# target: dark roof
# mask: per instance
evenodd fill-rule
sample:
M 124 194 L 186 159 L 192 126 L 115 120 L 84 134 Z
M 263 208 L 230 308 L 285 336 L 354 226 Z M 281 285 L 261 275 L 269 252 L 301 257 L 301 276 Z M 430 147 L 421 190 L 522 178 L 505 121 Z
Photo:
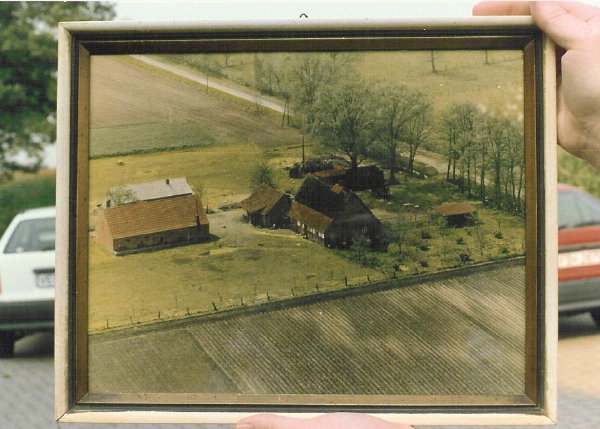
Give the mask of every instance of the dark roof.
M 201 201 L 194 195 L 190 195 L 149 201 L 143 201 L 105 209 L 103 213 L 105 217 L 113 238 L 125 238 L 197 226 L 199 221 L 200 225 L 208 225 L 208 220 L 204 212 Z
M 325 232 L 334 219 L 331 218 L 307 206 L 296 201 L 292 201 L 290 212 L 289 214 L 292 219 L 299 221 L 299 222 L 315 229 L 320 232 Z
M 472 205 L 464 202 L 453 202 L 451 203 L 444 203 L 440 205 L 432 208 L 437 212 L 444 216 L 463 215 L 472 213 L 477 211 Z
M 262 212 L 262 214 L 267 214 L 284 195 L 284 194 L 265 184 L 261 184 L 252 194 L 241 202 L 239 205 L 250 213 Z
M 326 214 L 328 217 L 335 218 L 344 210 L 344 196 L 347 192 L 336 192 L 332 189 L 330 184 L 320 179 L 314 175 L 309 174 L 306 177 L 295 196 L 296 201 L 322 213 Z
M 376 219 L 370 210 L 354 192 L 338 184 L 332 186 L 314 175 L 309 174 L 306 178 L 295 196 L 296 201 L 332 219 L 339 220 L 351 218 L 355 219 L 360 218 L 365 219 L 369 217 Z

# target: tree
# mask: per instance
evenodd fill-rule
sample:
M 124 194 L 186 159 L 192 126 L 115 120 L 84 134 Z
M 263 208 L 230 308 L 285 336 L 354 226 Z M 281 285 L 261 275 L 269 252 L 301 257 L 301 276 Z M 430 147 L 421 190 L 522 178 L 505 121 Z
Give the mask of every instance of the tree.
M 55 142 L 55 117 L 57 53 L 56 43 L 57 25 L 59 21 L 86 20 L 105 20 L 114 18 L 113 6 L 103 2 L 0 2 L 0 104 L 2 108 L 0 112 L 0 179 L 10 178 L 13 171 L 35 171 L 41 165 L 43 144 Z M 16 156 L 23 153 L 28 155 L 30 161 L 20 161 Z
M 447 149 L 446 153 L 448 161 L 447 176 L 447 180 L 457 181 L 463 191 L 466 185 L 470 192 L 472 172 L 476 176 L 476 159 L 478 155 L 484 153 L 479 151 L 480 136 L 479 134 L 481 126 L 482 116 L 481 112 L 472 103 L 464 103 L 460 104 L 453 104 L 443 113 L 441 123 L 441 131 L 447 143 Z M 452 170 L 452 178 L 450 179 L 450 173 Z M 457 176 L 457 167 L 459 171 Z
M 107 193 L 107 198 L 111 203 L 111 207 L 117 207 L 121 205 L 132 203 L 138 201 L 138 198 L 134 190 L 123 186 L 119 186 L 114 188 Z
M 432 105 L 425 99 L 424 95 L 417 93 L 417 101 L 413 107 L 413 114 L 406 125 L 406 137 L 405 137 L 408 149 L 408 161 L 407 174 L 413 174 L 414 162 L 419 147 L 425 142 L 429 135 L 432 111 Z
M 251 171 L 250 184 L 252 190 L 255 190 L 263 184 L 265 184 L 273 188 L 276 188 L 275 172 L 273 170 L 269 165 L 263 162 L 259 164 Z
M 397 157 L 398 151 L 402 142 L 407 140 L 408 132 L 409 122 L 414 120 L 414 117 L 417 112 L 416 107 L 419 101 L 419 93 L 412 91 L 405 86 L 401 86 L 393 88 L 387 87 L 380 87 L 378 91 L 379 104 L 378 121 L 377 132 L 378 140 L 382 145 L 390 172 L 388 183 L 391 185 L 399 183 L 395 176 L 397 169 Z
M 355 80 L 337 82 L 327 87 L 327 91 L 320 92 L 314 106 L 315 118 L 312 130 L 321 138 L 324 149 L 347 158 L 351 167 L 353 182 L 358 180 L 358 166 L 366 156 L 369 148 L 375 140 L 376 113 L 374 106 L 374 96 L 367 86 Z

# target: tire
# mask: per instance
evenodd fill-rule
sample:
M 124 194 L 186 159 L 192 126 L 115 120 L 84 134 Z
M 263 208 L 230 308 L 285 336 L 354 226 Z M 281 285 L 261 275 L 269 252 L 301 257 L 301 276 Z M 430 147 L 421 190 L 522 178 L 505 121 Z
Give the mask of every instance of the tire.
M 595 309 L 590 312 L 593 319 L 598 328 L 600 328 L 600 309 Z
M 16 338 L 14 334 L 10 332 L 0 332 L 0 358 L 8 358 L 14 356 L 14 349 Z

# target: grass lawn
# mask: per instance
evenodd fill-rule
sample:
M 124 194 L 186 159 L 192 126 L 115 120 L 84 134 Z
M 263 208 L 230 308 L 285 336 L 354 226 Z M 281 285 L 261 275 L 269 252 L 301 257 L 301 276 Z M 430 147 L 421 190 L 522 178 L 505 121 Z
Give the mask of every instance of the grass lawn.
M 255 228 L 242 221 L 242 209 L 209 215 L 211 231 L 218 239 L 211 242 L 116 257 L 90 239 L 89 310 L 89 329 L 93 331 L 198 314 L 266 301 L 284 299 L 321 291 L 345 287 L 345 278 L 352 284 L 367 282 L 366 275 L 376 277 L 379 271 L 363 267 L 319 245 L 303 239 L 289 230 L 268 231 Z

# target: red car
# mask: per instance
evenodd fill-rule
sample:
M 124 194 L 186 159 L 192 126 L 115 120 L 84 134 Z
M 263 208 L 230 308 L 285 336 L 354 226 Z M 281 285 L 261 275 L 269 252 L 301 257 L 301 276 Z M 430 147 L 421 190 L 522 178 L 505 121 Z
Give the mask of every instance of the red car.
M 600 200 L 577 188 L 569 185 L 559 184 L 558 189 L 558 233 L 559 247 L 558 264 L 559 286 L 559 315 L 569 315 L 590 312 L 596 324 L 600 327 Z

